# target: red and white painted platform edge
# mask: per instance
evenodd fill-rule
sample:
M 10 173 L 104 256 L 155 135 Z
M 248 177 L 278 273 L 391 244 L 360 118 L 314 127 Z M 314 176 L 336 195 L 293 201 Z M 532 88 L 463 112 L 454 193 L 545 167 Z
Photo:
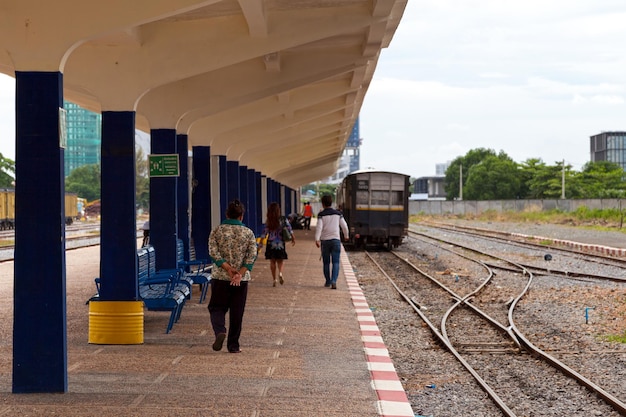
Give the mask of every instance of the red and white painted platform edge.
M 411 417 L 415 416 L 388 352 L 374 317 L 357 280 L 346 253 L 342 249 L 341 264 L 352 299 L 360 326 L 361 338 L 363 342 L 368 366 L 372 380 L 371 384 L 377 395 L 378 399 L 377 404 L 378 414 L 383 417 Z
M 510 235 L 525 238 L 543 241 L 551 241 L 557 244 L 563 245 L 578 250 L 594 251 L 605 255 L 625 257 L 626 255 L 626 249 L 606 246 L 595 244 L 584 243 L 560 239 L 548 238 L 550 237 L 535 236 L 512 232 Z

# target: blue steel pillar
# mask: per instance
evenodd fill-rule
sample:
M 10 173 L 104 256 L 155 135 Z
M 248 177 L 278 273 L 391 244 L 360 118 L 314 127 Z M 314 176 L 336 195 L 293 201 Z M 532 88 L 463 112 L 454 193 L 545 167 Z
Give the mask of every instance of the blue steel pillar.
M 290 188 L 286 186 L 284 187 L 285 193 L 285 214 L 288 215 L 293 212 L 292 207 L 292 195 L 291 188 Z
M 193 154 L 192 204 L 191 229 L 191 234 L 194 244 L 197 259 L 209 259 L 208 248 L 208 240 L 211 229 L 211 215 L 210 170 L 210 147 L 196 146 L 192 148 Z
M 246 210 L 244 218 L 244 223 L 250 228 L 249 215 L 249 197 L 248 193 L 247 172 L 247 167 L 238 164 L 239 190 L 240 201 L 242 201 Z
M 277 194 L 276 188 L 277 182 L 272 179 L 270 179 L 271 197 L 272 195 L 271 201 L 278 202 L 280 202 L 280 197 L 278 192 Z
M 267 195 L 268 193 L 268 204 L 275 202 L 279 203 L 279 199 L 276 190 L 275 184 L 276 184 L 274 180 L 268 177 L 267 190 L 268 190 Z
M 269 205 L 270 203 L 275 201 L 273 193 L 273 181 L 270 177 L 266 177 L 266 196 L 267 202 L 266 200 L 266 205 Z
M 264 210 L 266 210 L 268 205 L 270 189 L 269 191 L 269 180 L 266 176 L 259 173 L 259 183 L 258 187 L 260 206 L 259 205 L 260 220 L 262 225 L 265 225 L 266 218 Z M 265 193 L 262 191 L 265 190 Z
M 250 169 L 246 169 L 245 180 L 247 184 L 248 203 L 246 207 L 247 213 L 247 223 L 251 229 L 255 232 L 255 236 L 260 234 L 259 225 L 257 217 L 257 208 L 258 204 L 257 202 L 258 198 L 256 192 L 256 186 L 255 181 L 254 170 Z
M 219 180 L 220 188 L 219 192 L 220 210 L 220 217 L 221 221 L 226 219 L 225 213 L 229 203 L 228 198 L 228 180 L 229 182 L 226 156 L 221 155 L 218 156 L 219 166 Z
M 227 161 L 228 194 L 227 203 L 229 203 L 235 199 L 241 199 L 240 178 L 240 174 L 239 165 L 238 161 Z
M 190 214 L 189 205 L 189 177 L 188 170 L 189 166 L 188 159 L 188 135 L 180 133 L 177 137 L 177 147 L 179 158 L 180 175 L 177 184 L 177 219 L 178 217 L 177 232 L 178 238 L 182 240 L 184 248 L 184 260 L 189 261 L 190 234 L 189 229 L 189 218 Z
M 104 111 L 102 115 L 101 172 L 101 229 L 100 262 L 101 280 L 100 301 L 138 301 L 137 265 L 136 198 L 135 175 L 135 112 L 130 111 L 124 112 Z
M 156 255 L 156 270 L 176 268 L 177 208 L 177 177 L 150 177 L 150 242 L 155 249 Z M 177 137 L 175 129 L 152 129 L 151 134 L 151 154 L 176 154 Z
M 13 369 L 12 392 L 17 393 L 50 393 L 67 391 L 66 277 L 65 255 L 64 152 L 59 140 L 60 125 L 59 109 L 63 107 L 63 75 L 59 72 L 26 72 L 16 71 L 16 167 L 15 212 L 14 291 L 13 352 Z
M 254 173 L 254 179 L 256 199 L 256 216 L 258 229 L 255 231 L 259 234 L 261 234 L 263 230 L 262 230 L 265 219 L 263 219 L 263 213 L 262 209 L 263 205 L 262 198 L 262 176 L 260 172 L 256 171 Z

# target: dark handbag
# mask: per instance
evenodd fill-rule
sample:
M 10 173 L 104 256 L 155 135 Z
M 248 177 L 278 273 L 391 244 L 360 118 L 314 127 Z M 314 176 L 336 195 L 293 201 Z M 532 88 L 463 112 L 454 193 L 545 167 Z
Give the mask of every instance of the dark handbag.
M 287 242 L 292 240 L 292 235 L 290 232 L 288 227 L 285 223 L 284 218 L 282 221 L 282 227 L 281 236 L 283 240 L 283 241 Z

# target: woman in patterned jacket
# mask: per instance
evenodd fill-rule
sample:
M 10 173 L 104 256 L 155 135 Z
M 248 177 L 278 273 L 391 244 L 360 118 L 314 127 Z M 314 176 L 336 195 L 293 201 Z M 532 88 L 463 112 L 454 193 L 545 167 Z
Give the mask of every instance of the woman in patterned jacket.
M 252 230 L 245 226 L 242 222 L 245 209 L 241 201 L 235 200 L 229 203 L 226 213 L 226 220 L 211 232 L 209 238 L 209 252 L 214 264 L 211 280 L 211 295 L 208 307 L 215 338 L 212 348 L 216 351 L 221 350 L 225 339 L 227 338 L 227 348 L 230 353 L 241 353 L 239 342 L 248 289 L 248 283 L 251 278 L 250 274 L 257 256 L 257 246 L 255 236 Z M 225 323 L 225 315 L 230 310 L 228 335 Z

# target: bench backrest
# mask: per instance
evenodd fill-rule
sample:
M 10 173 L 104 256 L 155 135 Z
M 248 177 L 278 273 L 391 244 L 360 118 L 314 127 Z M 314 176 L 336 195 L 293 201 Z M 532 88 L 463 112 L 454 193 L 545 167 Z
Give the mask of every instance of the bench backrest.
M 145 247 L 137 250 L 138 272 L 138 280 L 139 284 L 146 281 L 149 277 L 149 256 L 148 251 Z
M 176 257 L 177 265 L 179 265 L 185 261 L 184 256 L 184 245 L 182 239 L 177 239 L 176 242 Z
M 151 244 L 143 248 L 146 249 L 147 257 L 147 264 L 148 276 L 155 276 L 156 274 L 156 253 L 154 248 Z

